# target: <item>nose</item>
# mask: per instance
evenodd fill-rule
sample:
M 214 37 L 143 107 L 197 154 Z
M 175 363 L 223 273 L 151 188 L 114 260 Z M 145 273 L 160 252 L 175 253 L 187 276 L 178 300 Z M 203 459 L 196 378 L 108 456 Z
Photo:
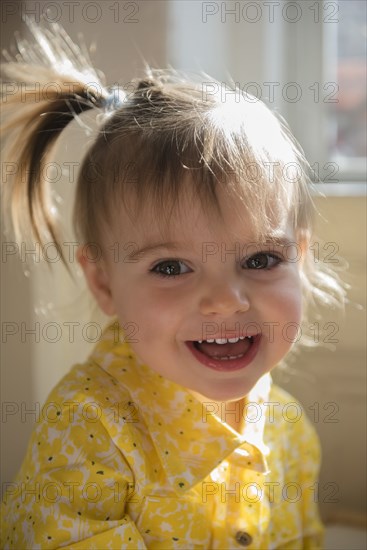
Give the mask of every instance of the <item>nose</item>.
M 249 299 L 244 287 L 244 281 L 235 281 L 219 281 L 211 285 L 205 285 L 205 289 L 200 301 L 200 313 L 204 315 L 218 315 L 227 317 L 237 313 L 248 311 L 250 307 Z

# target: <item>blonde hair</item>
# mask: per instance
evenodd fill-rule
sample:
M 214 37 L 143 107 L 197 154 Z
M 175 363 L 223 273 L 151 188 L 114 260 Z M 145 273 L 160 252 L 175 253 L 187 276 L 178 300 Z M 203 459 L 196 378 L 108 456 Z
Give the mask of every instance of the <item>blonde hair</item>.
M 110 89 L 106 86 L 104 76 L 93 68 L 87 53 L 74 44 L 61 26 L 55 23 L 40 28 L 28 21 L 36 46 L 25 40 L 18 41 L 19 55 L 1 66 L 7 81 L 12 83 L 13 93 L 4 97 L 5 119 L 3 130 L 9 137 L 6 152 L 7 160 L 16 159 L 22 168 L 4 188 L 6 205 L 10 205 L 12 223 L 18 240 L 31 233 L 40 243 L 49 238 L 61 247 L 54 220 L 50 214 L 48 191 L 41 168 L 55 140 L 70 121 L 83 112 L 92 109 L 101 109 L 105 115 L 97 136 L 84 158 L 78 178 L 74 211 L 74 224 L 77 236 L 81 242 L 102 244 L 102 234 L 115 209 L 122 203 L 133 198 L 135 213 L 148 204 L 168 222 L 174 206 L 179 206 L 181 194 L 186 193 L 188 174 L 195 193 L 206 211 L 222 215 L 216 194 L 219 187 L 238 198 L 259 238 L 272 231 L 272 219 L 287 211 L 298 237 L 309 239 L 313 229 L 314 207 L 310 192 L 310 170 L 302 152 L 284 122 L 275 116 L 260 100 L 208 78 L 190 79 L 175 71 L 147 69 L 143 78 L 134 80 L 129 87 L 129 95 L 117 88 Z M 316 265 L 308 252 L 302 273 L 305 302 L 316 300 L 330 304 L 343 303 L 344 289 L 339 277 L 320 262 Z M 47 95 L 43 94 L 21 97 L 21 83 L 33 85 L 36 81 L 42 90 L 47 87 Z

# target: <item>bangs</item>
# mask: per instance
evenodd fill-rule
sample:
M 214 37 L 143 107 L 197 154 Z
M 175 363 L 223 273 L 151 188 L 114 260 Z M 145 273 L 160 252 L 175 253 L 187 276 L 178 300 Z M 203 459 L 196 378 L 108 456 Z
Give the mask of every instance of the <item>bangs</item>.
M 166 228 L 173 214 L 179 212 L 182 198 L 199 202 L 211 221 L 222 217 L 218 195 L 219 190 L 231 197 L 251 225 L 254 235 L 259 239 L 274 232 L 274 228 L 285 215 L 295 229 L 306 229 L 311 225 L 312 211 L 307 164 L 284 124 L 277 119 L 262 102 L 244 94 L 240 102 L 234 97 L 223 103 L 218 96 L 204 102 L 190 91 L 190 102 L 181 90 L 179 96 L 163 100 L 158 93 L 147 96 L 141 106 L 136 100 L 126 104 L 109 119 L 83 164 L 79 189 L 89 214 L 82 217 L 88 239 L 98 239 L 97 225 L 107 231 L 106 222 L 114 216 L 121 216 L 121 204 L 132 221 L 143 215 L 145 207 L 153 211 L 157 225 Z M 89 185 L 90 192 L 83 193 L 83 184 L 92 178 L 88 172 L 92 169 L 97 172 L 94 185 Z

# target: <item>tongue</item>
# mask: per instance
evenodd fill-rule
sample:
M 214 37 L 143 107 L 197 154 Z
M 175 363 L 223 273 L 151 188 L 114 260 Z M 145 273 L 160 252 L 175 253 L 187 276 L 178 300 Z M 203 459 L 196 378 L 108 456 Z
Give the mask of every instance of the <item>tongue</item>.
M 248 350 L 251 344 L 249 339 L 245 338 L 244 340 L 240 340 L 235 343 L 228 343 L 224 344 L 210 343 L 204 342 L 200 344 L 196 342 L 196 347 L 203 353 L 210 357 L 216 358 L 216 357 L 220 358 L 224 357 L 241 355 L 245 354 Z

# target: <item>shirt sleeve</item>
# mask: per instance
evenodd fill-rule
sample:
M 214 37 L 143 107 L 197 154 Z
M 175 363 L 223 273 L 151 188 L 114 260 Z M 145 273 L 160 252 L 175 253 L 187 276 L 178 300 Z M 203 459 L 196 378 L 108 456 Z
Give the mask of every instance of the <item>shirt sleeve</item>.
M 324 529 L 319 512 L 319 472 L 321 461 L 321 447 L 318 435 L 301 404 L 291 395 L 283 389 L 273 385 L 269 402 L 275 403 L 274 416 L 266 425 L 265 436 L 270 446 L 269 466 L 271 471 L 271 478 L 275 486 L 270 513 L 270 522 L 268 532 L 269 538 L 265 538 L 266 544 L 279 550 L 321 550 L 324 546 Z
M 324 547 L 324 527 L 320 518 L 318 505 L 319 499 L 319 472 L 321 460 L 321 447 L 318 435 L 313 425 L 303 411 L 301 421 L 296 423 L 291 431 L 290 442 L 290 447 L 297 450 L 293 456 L 290 466 L 287 470 L 287 476 L 286 481 L 292 484 L 297 480 L 297 484 L 300 496 L 298 502 L 295 503 L 295 511 L 298 507 L 297 514 L 301 526 L 299 538 L 293 540 L 289 542 L 282 544 L 279 550 L 322 550 Z
M 75 550 L 94 549 L 121 549 L 142 550 L 147 548 L 134 523 L 130 520 L 128 516 L 125 516 L 119 526 L 112 528 L 108 528 L 107 530 L 71 545 L 64 547 Z
M 90 517 L 86 520 L 74 517 L 75 512 L 72 507 L 68 507 L 68 513 L 62 511 L 56 506 L 42 515 L 46 507 L 42 506 L 33 506 L 29 519 L 25 514 L 20 513 L 13 517 L 9 516 L 5 521 L 4 540 L 1 547 L 5 549 L 14 548 L 18 550 L 31 548 L 52 549 L 60 548 L 85 549 L 119 549 L 123 548 L 135 550 L 147 548 L 141 535 L 138 531 L 134 523 L 127 514 L 119 521 L 97 520 Z M 33 526 L 29 525 L 31 518 L 37 518 Z M 71 542 L 75 539 L 80 539 L 76 542 Z M 17 522 L 13 525 L 15 518 Z
M 322 550 L 324 547 L 324 527 L 321 520 L 319 510 L 319 474 L 321 462 L 321 447 L 318 435 L 310 420 L 305 416 L 303 429 L 304 435 L 302 439 L 302 453 L 300 458 L 301 470 L 300 478 L 303 493 L 302 504 L 303 530 L 303 544 L 302 548 L 305 550 Z
M 94 549 L 145 549 L 146 545 L 129 513 L 129 502 L 134 496 L 134 479 L 131 469 L 120 451 L 114 443 L 113 434 L 108 430 L 112 423 L 106 422 L 106 412 L 94 401 L 88 401 L 84 396 L 79 399 L 74 398 L 65 403 L 65 398 L 54 394 L 44 407 L 42 416 L 32 435 L 23 465 L 16 479 L 4 487 L 2 510 L 2 549 L 54 549 L 59 548 Z M 129 443 L 129 427 L 117 418 L 112 427 Z

